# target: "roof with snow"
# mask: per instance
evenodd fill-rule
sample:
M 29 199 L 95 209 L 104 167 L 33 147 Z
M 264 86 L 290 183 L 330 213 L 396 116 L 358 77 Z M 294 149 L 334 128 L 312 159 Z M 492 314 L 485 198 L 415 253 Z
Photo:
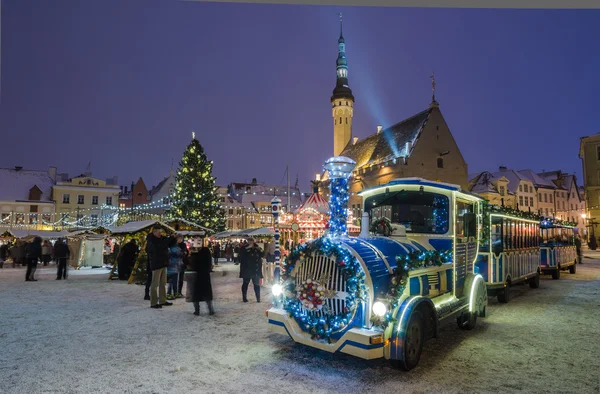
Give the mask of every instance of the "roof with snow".
M 551 181 L 547 179 L 540 176 L 531 170 L 521 170 L 517 172 L 529 179 L 536 187 L 549 188 L 555 189 L 556 185 Z
M 327 201 L 318 193 L 311 194 L 297 210 L 297 213 L 301 212 L 307 209 L 313 209 L 318 212 L 322 214 L 329 215 L 329 205 Z
M 47 171 L 29 170 L 21 169 L 21 170 L 6 168 L 8 169 L 0 169 L 0 201 L 29 201 L 29 192 L 32 187 L 38 186 L 42 193 L 40 201 L 47 202 L 52 202 L 52 187 L 54 184 Z
M 366 165 L 378 163 L 400 157 L 407 157 L 411 153 L 406 151 L 406 143 L 410 142 L 414 145 L 420 133 L 426 124 L 432 111 L 432 107 L 417 114 L 396 124 L 353 144 L 353 140 L 349 142 L 340 155 L 353 159 L 356 163 L 356 169 Z
M 508 193 L 515 194 L 521 181 L 526 181 L 533 182 L 522 174 L 513 170 L 505 169 L 494 173 L 486 171 L 482 172 L 473 179 L 471 181 L 470 191 L 474 193 L 480 193 L 497 192 L 496 188 L 492 183 L 504 177 L 508 180 L 507 189 Z

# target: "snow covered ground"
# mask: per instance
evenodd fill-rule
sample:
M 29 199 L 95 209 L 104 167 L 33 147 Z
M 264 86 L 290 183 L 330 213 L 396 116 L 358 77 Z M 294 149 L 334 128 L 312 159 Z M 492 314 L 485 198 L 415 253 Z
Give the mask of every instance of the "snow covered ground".
M 226 264 L 213 274 L 217 314 L 209 317 L 204 307 L 201 317 L 194 317 L 192 305 L 178 299 L 172 307 L 154 310 L 143 299 L 143 287 L 107 279 L 106 270 L 72 271 L 68 281 L 55 281 L 55 266 L 38 268 L 38 282 L 24 282 L 24 268 L 5 268 L 0 271 L 0 392 L 5 393 L 389 393 L 488 393 L 526 392 L 531 393 L 600 393 L 600 260 L 585 259 L 575 275 L 564 273 L 558 282 L 543 276 L 540 288 L 533 290 L 526 286 L 515 287 L 510 304 L 500 304 L 490 297 L 489 318 L 478 320 L 476 328 L 470 332 L 459 330 L 453 321 L 443 325 L 440 338 L 426 343 L 419 367 L 408 373 L 394 369 L 384 360 L 365 361 L 345 355 L 323 353 L 295 343 L 286 337 L 269 333 L 264 314 L 268 303 L 241 302 L 240 289 L 241 283 L 236 274 L 237 266 Z M 590 256 L 600 259 L 600 253 L 590 252 Z

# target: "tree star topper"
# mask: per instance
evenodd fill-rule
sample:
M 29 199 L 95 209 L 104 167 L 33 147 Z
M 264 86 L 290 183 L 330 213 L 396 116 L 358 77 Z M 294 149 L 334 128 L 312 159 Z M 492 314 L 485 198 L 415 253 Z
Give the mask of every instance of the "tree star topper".
M 192 131 L 192 138 L 195 139 L 195 133 L 196 132 Z

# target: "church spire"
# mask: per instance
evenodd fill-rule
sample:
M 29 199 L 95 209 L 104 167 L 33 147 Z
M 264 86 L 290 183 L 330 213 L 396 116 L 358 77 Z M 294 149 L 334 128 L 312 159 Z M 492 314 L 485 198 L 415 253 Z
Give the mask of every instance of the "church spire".
M 345 40 L 343 36 L 343 23 L 342 14 L 339 12 L 340 28 L 340 35 L 338 41 L 338 56 L 336 62 L 336 85 L 331 98 L 332 101 L 339 98 L 342 98 L 354 100 L 351 90 L 348 85 L 348 66 L 345 49 Z
M 430 105 L 430 107 L 438 107 L 439 105 L 440 104 L 436 101 L 435 96 L 436 84 L 434 72 L 431 73 L 430 77 L 432 81 L 432 101 Z

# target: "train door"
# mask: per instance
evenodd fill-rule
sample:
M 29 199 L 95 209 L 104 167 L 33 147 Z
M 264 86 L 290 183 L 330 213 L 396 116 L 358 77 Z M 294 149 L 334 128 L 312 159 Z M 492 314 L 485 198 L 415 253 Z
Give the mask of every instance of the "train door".
M 474 263 L 477 251 L 477 217 L 476 212 L 477 204 L 465 200 L 457 199 L 455 207 L 455 257 L 455 296 L 459 297 L 463 296 L 464 285 L 467 274 L 474 272 Z

